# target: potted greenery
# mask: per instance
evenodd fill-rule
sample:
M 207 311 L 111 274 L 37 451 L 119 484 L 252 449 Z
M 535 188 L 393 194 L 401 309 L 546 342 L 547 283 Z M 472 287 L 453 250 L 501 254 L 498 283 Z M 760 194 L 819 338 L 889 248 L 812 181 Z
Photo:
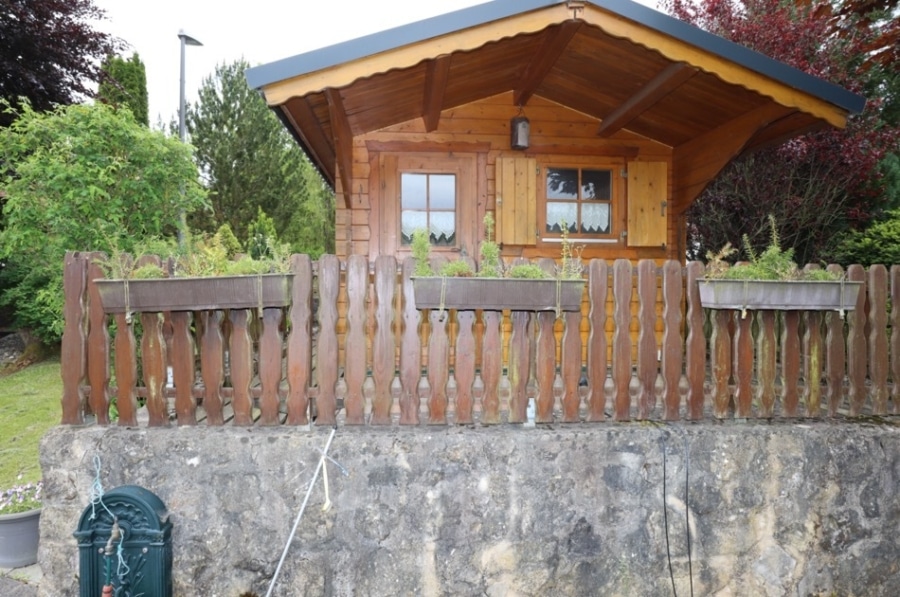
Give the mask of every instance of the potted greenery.
M 761 253 L 757 254 L 752 248 L 746 235 L 743 242 L 750 261 L 729 267 L 725 259 L 737 251 L 729 243 L 716 254 L 708 254 L 709 261 L 705 277 L 698 280 L 701 304 L 705 307 L 716 309 L 739 309 L 743 312 L 749 309 L 784 310 L 836 310 L 841 312 L 855 308 L 858 294 L 862 283 L 847 280 L 839 274 L 821 269 L 800 269 L 793 259 L 793 249 L 783 250 L 780 245 L 774 217 L 770 216 L 772 234 L 769 246 Z
M 236 258 L 226 231 L 221 230 L 211 238 L 191 242 L 189 251 L 174 252 L 172 259 L 174 266 L 171 273 L 156 263 L 145 264 L 135 267 L 132 262 L 117 255 L 103 264 L 112 277 L 93 280 L 106 313 L 128 313 L 134 311 L 182 311 L 279 307 L 289 305 L 291 301 L 291 278 L 287 248 L 270 247 L 268 258 L 256 259 L 247 255 Z M 165 247 L 157 247 L 156 253 L 164 253 Z
M 39 535 L 39 522 L 42 504 L 41 502 L 42 482 L 18 485 L 0 492 L 0 568 L 16 568 L 33 564 L 37 561 L 37 554 Z
M 580 310 L 584 285 L 580 258 L 574 255 L 571 244 L 564 235 L 562 245 L 562 263 L 557 269 L 556 276 L 552 277 L 535 264 L 521 264 L 506 268 L 501 260 L 499 246 L 494 239 L 494 221 L 491 213 L 484 216 L 485 238 L 480 245 L 480 269 L 476 273 L 464 259 L 447 262 L 436 277 L 429 264 L 430 245 L 427 230 L 418 230 L 413 233 L 412 253 L 416 263 L 413 279 L 416 308 L 435 309 L 544 311 L 542 310 L 568 311 Z

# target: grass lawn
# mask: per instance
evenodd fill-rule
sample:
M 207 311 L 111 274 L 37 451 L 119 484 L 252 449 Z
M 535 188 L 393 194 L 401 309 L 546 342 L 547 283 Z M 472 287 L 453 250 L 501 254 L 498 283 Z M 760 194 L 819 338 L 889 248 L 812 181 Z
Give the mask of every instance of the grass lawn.
M 38 481 L 41 477 L 38 454 L 40 439 L 50 428 L 59 424 L 61 417 L 61 406 L 62 386 L 59 357 L 55 356 L 11 374 L 0 377 L 0 489 L 5 489 L 20 483 Z M 22 479 L 16 480 L 21 473 Z

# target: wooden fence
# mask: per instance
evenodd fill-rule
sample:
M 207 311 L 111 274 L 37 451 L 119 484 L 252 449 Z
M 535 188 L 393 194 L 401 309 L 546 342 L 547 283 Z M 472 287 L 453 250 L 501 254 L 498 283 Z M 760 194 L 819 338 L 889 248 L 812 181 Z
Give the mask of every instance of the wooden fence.
M 587 266 L 584 308 L 578 313 L 523 312 L 415 310 L 411 280 L 412 263 L 380 256 L 371 268 L 365 257 L 352 257 L 345 263 L 325 255 L 316 264 L 304 255 L 293 255 L 292 303 L 290 307 L 108 315 L 102 310 L 93 280 L 103 276 L 90 254 L 69 253 L 65 265 L 65 331 L 62 346 L 63 424 L 168 425 L 366 425 L 483 425 L 526 422 L 531 415 L 536 423 L 721 418 L 817 417 L 900 413 L 900 288 L 900 266 L 848 267 L 847 279 L 865 281 L 855 309 L 845 312 L 747 312 L 702 309 L 695 280 L 705 273 L 702 263 L 591 261 Z

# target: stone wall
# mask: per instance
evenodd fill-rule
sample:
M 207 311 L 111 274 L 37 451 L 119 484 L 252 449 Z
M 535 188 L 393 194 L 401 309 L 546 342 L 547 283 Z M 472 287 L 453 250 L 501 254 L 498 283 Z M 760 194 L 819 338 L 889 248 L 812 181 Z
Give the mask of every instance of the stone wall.
M 320 478 L 298 527 L 273 595 L 671 595 L 674 586 L 681 595 L 900 595 L 900 429 L 897 419 L 880 423 L 603 425 L 526 429 L 511 427 L 468 429 L 429 428 L 380 430 L 341 428 L 336 434 L 329 454 L 341 465 L 329 464 L 331 508 L 323 512 L 324 494 Z M 48 434 L 41 445 L 46 497 L 41 532 L 42 596 L 61 597 L 78 594 L 78 554 L 72 534 L 88 501 L 98 456 L 105 490 L 128 484 L 145 486 L 164 500 L 173 523 L 175 595 L 221 597 L 266 593 L 330 430 L 209 428 L 139 429 L 59 427 Z

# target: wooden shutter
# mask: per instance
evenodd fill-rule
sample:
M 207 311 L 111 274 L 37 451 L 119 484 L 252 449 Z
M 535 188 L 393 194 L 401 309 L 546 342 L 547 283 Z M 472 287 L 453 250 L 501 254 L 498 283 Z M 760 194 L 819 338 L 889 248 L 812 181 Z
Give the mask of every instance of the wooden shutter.
M 667 237 L 667 162 L 641 162 L 635 161 L 628 164 L 628 204 L 627 209 L 628 217 L 627 246 L 658 247 L 665 247 Z
M 495 172 L 496 204 L 496 242 L 512 245 L 536 245 L 537 211 L 536 191 L 537 179 L 537 164 L 535 158 L 518 156 L 497 158 Z

